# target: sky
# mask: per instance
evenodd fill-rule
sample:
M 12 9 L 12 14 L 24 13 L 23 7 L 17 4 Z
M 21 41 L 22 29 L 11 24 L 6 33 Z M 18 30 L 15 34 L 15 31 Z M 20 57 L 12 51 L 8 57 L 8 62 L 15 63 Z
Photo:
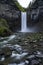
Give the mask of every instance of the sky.
M 18 0 L 18 1 L 22 7 L 27 8 L 30 2 L 31 1 L 33 0 Z

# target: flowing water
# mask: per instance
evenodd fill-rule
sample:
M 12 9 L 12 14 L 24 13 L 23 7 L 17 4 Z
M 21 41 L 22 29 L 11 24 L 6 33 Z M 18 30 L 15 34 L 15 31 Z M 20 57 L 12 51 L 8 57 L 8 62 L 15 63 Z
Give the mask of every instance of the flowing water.
M 19 32 L 38 32 L 35 30 L 38 30 L 37 26 L 31 27 L 28 28 L 27 25 L 27 12 L 21 12 L 21 31 Z
M 0 37 L 0 65 L 43 65 L 43 35 L 40 36 L 42 36 L 41 38 L 38 34 L 38 40 L 33 38 L 34 34 L 33 36 L 31 35 L 29 34 L 31 33 L 22 33 L 18 32 L 20 33 L 14 33 L 16 34 L 6 37 Z M 27 28 L 27 13 L 25 12 L 21 12 L 21 32 L 33 32 L 35 29 L 36 28 Z M 40 37 L 40 41 L 39 39 Z M 32 34 L 33 34 L 34 33 L 32 33 Z M 31 38 L 31 36 L 32 36 L 32 37 Z M 37 36 L 36 37 L 37 39 Z
M 22 32 L 26 32 L 27 28 L 27 13 L 25 12 L 21 12 L 21 30 Z
M 37 43 L 34 42 L 36 41 L 32 42 L 30 40 L 30 44 L 29 41 L 29 37 L 28 39 L 29 34 L 24 33 L 26 34 L 22 33 L 15 33 L 15 34 L 8 37 L 4 37 L 2 38 L 1 36 L 0 41 L 0 65 L 36 65 L 34 64 L 39 65 L 43 65 L 43 41 L 40 43 L 42 44 L 41 46 L 39 42 Z M 38 44 L 39 44 L 39 45 L 38 46 Z M 34 48 L 33 49 L 33 47 L 34 47 Z M 36 47 L 37 47 L 37 48 L 36 49 Z

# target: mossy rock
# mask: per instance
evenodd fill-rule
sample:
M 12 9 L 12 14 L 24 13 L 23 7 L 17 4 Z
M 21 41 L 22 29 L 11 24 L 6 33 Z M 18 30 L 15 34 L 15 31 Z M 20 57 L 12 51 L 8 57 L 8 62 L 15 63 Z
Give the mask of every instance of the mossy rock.
M 0 36 L 7 36 L 11 34 L 11 32 L 8 25 L 6 20 L 2 18 L 0 18 Z
M 5 47 L 1 49 L 3 50 L 2 51 L 5 56 L 6 57 L 10 56 L 12 53 L 12 52 L 9 47 Z
M 0 36 L 9 36 L 11 33 L 11 31 L 5 27 L 1 27 L 3 28 L 0 28 Z
M 0 19 L 0 26 L 4 25 L 2 26 L 10 27 L 7 25 L 7 21 L 5 19 L 1 18 Z

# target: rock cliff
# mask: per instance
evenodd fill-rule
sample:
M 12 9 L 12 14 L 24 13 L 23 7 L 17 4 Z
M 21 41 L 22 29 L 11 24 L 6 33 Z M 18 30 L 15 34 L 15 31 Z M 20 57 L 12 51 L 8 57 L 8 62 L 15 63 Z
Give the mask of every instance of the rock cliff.
M 27 19 L 28 23 L 28 26 L 35 26 L 35 25 L 39 26 L 41 29 L 43 27 L 42 23 L 43 25 L 43 0 L 35 0 L 31 5 L 30 3 L 30 8 L 27 9 L 27 17 L 28 21 Z M 36 24 L 36 23 L 37 23 L 38 24 Z
M 14 1 L 12 0 L 0 0 L 0 18 L 2 18 L 6 20 L 10 30 L 13 32 L 18 31 L 16 30 L 20 30 L 21 22 L 20 24 L 21 18 L 21 13 L 19 9 L 16 5 Z

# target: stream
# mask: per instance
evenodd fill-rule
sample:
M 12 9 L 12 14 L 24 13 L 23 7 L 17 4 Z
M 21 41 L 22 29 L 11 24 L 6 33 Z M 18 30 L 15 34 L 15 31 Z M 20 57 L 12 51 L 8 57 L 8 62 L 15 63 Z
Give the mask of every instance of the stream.
M 15 34 L 8 37 L 1 37 L 0 40 L 0 65 L 43 65 L 43 41 L 41 41 L 39 42 L 38 40 L 38 43 L 36 39 L 35 39 L 32 41 L 29 40 L 29 33 L 15 33 Z M 37 43 L 36 44 L 36 42 L 37 42 Z

